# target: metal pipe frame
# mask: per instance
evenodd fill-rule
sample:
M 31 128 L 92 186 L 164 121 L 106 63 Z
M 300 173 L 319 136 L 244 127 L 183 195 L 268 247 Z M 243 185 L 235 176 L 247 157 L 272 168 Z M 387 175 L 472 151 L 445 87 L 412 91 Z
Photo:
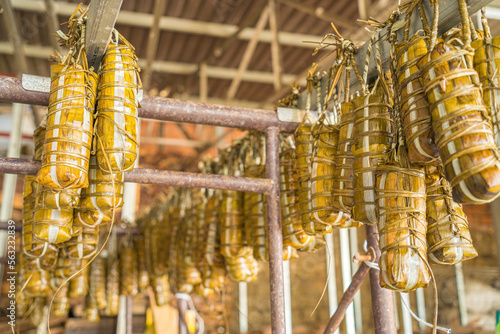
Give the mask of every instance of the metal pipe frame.
M 200 124 L 263 131 L 266 137 L 266 179 L 236 177 L 138 168 L 125 174 L 125 181 L 130 182 L 167 185 L 171 186 L 220 189 L 248 192 L 265 193 L 267 206 L 271 308 L 271 325 L 273 334 L 286 334 L 283 269 L 283 246 L 281 220 L 279 160 L 279 132 L 292 133 L 299 123 L 280 122 L 275 111 L 216 105 L 157 97 L 145 96 L 138 111 L 139 117 L 168 121 Z M 370 270 L 375 327 L 375 334 L 396 334 L 393 304 L 390 291 L 381 288 L 377 272 Z M 19 78 L 0 76 L 0 101 L 4 101 L 37 105 L 48 105 L 48 94 L 24 90 Z M 35 175 L 41 166 L 39 161 L 24 159 L 2 158 L 0 162 L 0 173 Z M 380 253 L 372 228 L 367 226 L 368 244 Z M 353 282 L 349 289 L 354 288 L 362 282 Z M 358 271 L 366 270 L 365 265 L 361 265 Z M 344 311 L 340 309 L 338 313 L 342 315 Z

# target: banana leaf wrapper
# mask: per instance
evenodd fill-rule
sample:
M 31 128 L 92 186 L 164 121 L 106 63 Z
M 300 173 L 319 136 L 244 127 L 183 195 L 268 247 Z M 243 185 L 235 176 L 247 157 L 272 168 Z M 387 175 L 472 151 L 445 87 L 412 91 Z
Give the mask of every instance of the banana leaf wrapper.
M 184 218 L 179 225 L 178 230 L 177 245 L 177 288 L 179 292 L 188 293 L 192 292 L 195 286 L 201 283 L 201 277 L 200 273 L 196 267 L 194 247 L 195 239 L 195 234 L 194 232 L 195 228 L 196 216 L 192 214 L 193 212 L 187 208 L 184 213 Z M 189 200 L 187 205 L 190 205 Z
M 472 243 L 472 239 L 469 231 L 467 217 L 463 211 L 462 206 L 454 201 L 452 197 L 450 184 L 439 169 L 433 166 L 428 166 L 426 170 L 427 204 L 427 216 L 428 226 L 427 230 L 428 258 L 430 262 L 437 264 L 444 264 L 453 265 L 465 260 L 471 259 L 477 256 L 478 254 Z
M 39 185 L 36 198 L 36 202 L 35 207 L 41 207 L 47 209 L 68 209 L 72 208 L 77 207 L 80 201 L 80 197 L 81 189 L 65 189 L 61 190 L 53 189 L 47 186 Z
M 96 210 L 109 211 L 114 208 L 118 208 L 123 206 L 124 173 L 118 172 L 112 174 L 101 170 L 97 164 L 96 157 L 92 155 L 90 159 L 89 180 L 89 184 L 87 188 L 82 189 L 79 208 L 81 211 L 90 210 Z
M 72 258 L 81 259 L 86 259 L 90 258 L 94 256 L 98 249 L 99 239 L 99 227 L 93 227 L 81 226 L 80 232 L 78 235 L 74 236 L 65 244 L 67 248 L 67 253 L 68 257 Z M 73 225 L 77 224 L 76 220 Z
M 425 178 L 424 171 L 417 169 L 407 169 L 389 165 L 387 166 L 380 166 L 377 175 L 377 207 L 379 216 L 378 223 L 379 242 L 381 251 L 381 256 L 379 262 L 381 287 L 397 291 L 410 292 L 422 287 L 427 287 L 431 277 L 427 260 L 426 232 L 427 228 L 426 213 Z
M 17 261 L 15 269 L 18 274 L 15 284 L 16 284 L 15 296 L 16 304 L 16 315 L 21 318 L 29 309 L 31 301 L 31 298 L 26 295 L 22 290 L 23 285 L 25 280 L 24 275 L 25 269 L 22 265 L 21 261 Z
M 40 241 L 48 242 L 54 244 L 62 243 L 71 239 L 72 235 L 73 213 L 74 209 L 54 209 L 36 208 L 34 212 L 33 234 L 34 238 Z
M 21 267 L 23 270 L 23 280 L 21 283 L 24 287 L 23 293 L 28 297 L 45 296 L 50 293 L 50 274 L 48 270 L 41 268 L 40 263 L 40 259 L 32 259 L 26 258 L 21 254 L 20 261 Z
M 102 310 L 106 308 L 107 306 L 106 281 L 106 260 L 98 255 L 91 264 L 90 274 L 89 279 L 89 290 L 90 294 L 93 294 L 98 309 Z
M 335 156 L 336 157 L 339 135 L 339 131 L 338 127 L 328 123 L 325 113 L 323 114 L 313 128 L 313 151 L 311 175 L 311 191 L 312 209 L 310 217 L 311 221 L 305 230 L 307 234 L 322 235 L 327 231 L 331 230 L 330 226 L 339 226 L 350 219 L 350 215 L 336 209 L 333 205 L 333 198 L 332 194 L 333 188 L 333 182 L 336 166 Z
M 218 210 L 220 223 L 221 243 L 221 254 L 227 258 L 234 258 L 242 256 L 251 251 L 251 250 L 246 244 L 244 227 L 245 229 L 245 223 L 243 217 L 243 193 L 234 191 L 222 191 L 222 196 L 219 207 L 215 210 Z M 209 211 L 214 209 L 207 208 L 206 215 L 212 215 Z
M 427 49 L 424 36 L 415 35 L 408 41 L 403 42 L 395 46 L 397 67 L 396 74 L 399 85 L 400 97 L 400 109 L 404 132 L 408 149 L 408 156 L 411 163 L 416 164 L 425 164 L 435 162 L 439 159 L 439 152 L 434 141 L 434 134 L 432 129 L 429 105 L 426 98 L 424 90 L 419 78 L 421 74 L 417 64 L 418 61 L 427 54 Z
M 248 193 L 244 193 L 244 218 L 245 234 L 248 246 L 253 248 L 253 257 L 259 261 L 267 261 L 269 257 L 268 253 L 267 234 L 266 198 L 264 194 L 246 192 Z M 264 173 L 264 166 L 260 165 L 251 165 L 245 167 L 245 177 L 261 178 Z
M 136 235 L 134 239 L 135 250 L 137 261 L 137 273 L 138 289 L 139 293 L 143 292 L 149 285 L 150 279 L 146 261 L 143 260 L 146 259 L 146 250 L 145 239 L 143 235 Z
M 36 181 L 41 184 L 56 189 L 69 189 L 82 188 L 88 186 L 88 173 L 93 127 L 93 116 L 98 78 L 97 74 L 91 71 L 86 71 L 78 64 L 66 66 L 56 65 L 51 65 L 51 88 L 49 98 L 49 107 L 47 117 L 45 138 L 41 168 L 37 175 Z
M 306 234 L 303 229 L 301 220 L 298 193 L 298 175 L 295 169 L 295 160 L 293 147 L 280 152 L 280 184 L 281 190 L 280 194 L 282 218 L 282 224 L 283 242 L 285 246 L 291 246 L 297 249 L 302 247 L 312 241 L 313 237 Z
M 179 223 L 181 219 L 180 210 L 181 212 L 180 206 L 176 206 L 169 211 L 171 221 L 170 224 L 169 245 L 167 264 L 167 270 L 169 281 L 170 286 L 175 287 L 177 286 L 178 262 L 178 240 L 180 239 L 179 232 Z
M 119 250 L 120 251 L 120 255 L 119 259 L 120 263 L 120 294 L 123 295 L 132 297 L 138 294 L 139 290 L 138 283 L 138 265 L 137 267 L 138 260 L 135 253 L 133 245 L 128 241 L 122 243 Z
M 75 226 L 73 234 L 79 235 L 79 229 L 84 226 L 91 228 L 96 228 L 100 226 L 105 225 L 111 222 L 112 214 L 112 210 L 105 210 L 107 211 L 99 210 L 80 210 L 80 208 L 74 209 L 74 224 Z
M 354 204 L 351 217 L 355 220 L 363 223 L 372 224 L 377 221 L 375 187 L 377 166 L 385 164 L 388 151 L 391 147 L 393 134 L 392 133 L 393 127 L 390 112 L 390 105 L 386 103 L 384 95 L 380 94 L 370 94 L 353 99 L 352 104 L 353 111 L 355 115 L 354 126 L 354 140 L 351 148 L 354 158 L 353 166 L 354 180 Z
M 107 304 L 106 308 L 102 311 L 102 315 L 107 316 L 117 316 L 119 312 L 120 296 L 120 286 L 119 281 L 120 277 L 119 272 L 119 262 L 118 258 L 112 256 L 108 258 L 107 268 L 106 287 L 106 295 Z
M 499 155 L 494 139 L 492 128 L 487 118 L 487 110 L 484 104 L 477 74 L 475 70 L 468 67 L 468 61 L 472 56 L 469 51 L 463 49 L 459 50 L 448 43 L 438 43 L 429 54 L 418 62 L 427 98 L 430 104 L 431 115 L 435 138 L 445 170 L 445 174 L 451 185 L 454 200 L 460 203 L 483 203 L 490 202 L 500 194 L 500 166 Z
M 199 235 L 198 249 L 199 251 L 196 263 L 202 278 L 202 282 L 198 291 L 201 295 L 206 297 L 213 294 L 214 292 L 223 290 L 225 280 L 226 270 L 224 263 L 224 259 L 220 252 L 220 227 L 216 215 L 211 215 L 210 220 L 206 219 L 200 232 Z M 207 210 L 202 210 L 204 216 Z M 198 213 L 198 222 L 200 217 Z
M 312 238 L 314 239 L 309 243 L 307 244 L 303 247 L 298 249 L 299 252 L 305 252 L 309 253 L 311 252 L 315 252 L 319 249 L 323 248 L 325 246 L 325 242 L 322 237 L 318 236 Z
M 351 102 L 345 102 L 341 104 L 339 131 L 339 136 L 335 159 L 335 168 L 333 173 L 332 196 L 332 205 L 339 213 L 342 212 L 344 216 L 349 216 L 351 218 L 342 222 L 336 227 L 341 228 L 357 227 L 363 224 L 352 219 L 352 210 L 354 203 L 354 199 L 353 178 L 354 180 L 353 169 L 354 157 L 351 149 L 354 138 L 354 115 Z
M 36 326 L 40 324 L 46 317 L 46 315 L 44 311 L 45 306 L 47 306 L 47 296 L 37 296 L 33 298 L 32 310 L 29 316 L 29 319 L 31 324 Z
M 482 88 L 482 97 L 492 123 L 495 142 L 498 149 L 500 146 L 500 75 L 497 68 L 500 66 L 500 36 L 497 36 L 490 39 L 479 39 L 471 42 L 471 46 L 475 51 L 473 61 L 474 69 L 477 71 Z
M 89 292 L 85 298 L 85 305 L 84 318 L 88 321 L 92 323 L 96 323 L 100 321 L 100 317 L 99 310 L 96 303 L 95 298 L 92 293 Z
M 38 185 L 35 181 L 35 176 L 25 176 L 23 198 L 24 196 L 23 213 L 22 247 L 24 255 L 28 258 L 40 258 L 43 269 L 48 269 L 52 268 L 57 260 L 57 247 L 54 245 L 48 242 L 36 240 L 33 236 L 34 216 L 35 199 L 33 187 Z
M 235 282 L 247 282 L 247 283 L 255 281 L 258 275 L 259 267 L 257 262 L 251 254 L 240 257 L 234 258 L 226 258 L 226 266 L 228 274 L 229 279 Z
M 168 304 L 170 300 L 170 289 L 169 280 L 167 275 L 163 275 L 156 277 L 152 278 L 151 285 L 152 286 L 155 298 L 155 302 L 157 306 L 163 306 Z
M 70 309 L 70 302 L 68 294 L 69 290 L 69 286 L 70 285 L 66 284 L 61 287 L 61 288 L 55 297 L 54 297 L 51 309 L 51 315 L 55 317 L 67 317 Z
M 180 207 L 178 203 L 172 203 L 172 205 L 169 209 L 170 229 L 168 237 L 169 237 L 168 250 L 165 264 L 167 268 L 166 272 L 168 276 L 170 286 L 175 287 L 177 280 L 177 241 L 179 238 L 179 223 L 181 219 L 181 211 Z M 159 258 L 162 259 L 162 255 L 158 254 Z M 160 253 L 162 248 L 159 248 L 158 251 Z M 160 242 L 165 243 L 161 239 Z
M 295 144 L 296 148 L 295 152 L 296 160 L 296 165 L 295 167 L 298 173 L 298 185 L 299 203 L 302 225 L 304 232 L 310 235 L 315 235 L 307 230 L 310 230 L 309 225 L 314 222 L 311 221 L 312 204 L 311 187 L 311 163 L 313 146 L 312 148 L 312 125 L 304 120 L 298 127 L 295 133 Z M 328 231 L 324 233 L 331 231 L 331 227 L 327 227 Z
M 59 249 L 59 254 L 57 262 L 55 269 L 51 272 L 50 287 L 55 291 L 68 279 L 79 269 L 82 267 L 81 260 L 77 259 L 72 259 L 67 256 L 67 251 L 65 247 Z
M 139 84 L 139 68 L 137 64 L 137 58 L 132 47 L 122 44 L 117 45 L 110 43 L 102 60 L 100 72 L 101 76 L 97 101 L 96 135 L 98 138 L 96 142 L 98 164 L 103 171 L 107 172 L 111 169 L 113 173 L 133 170 L 137 156 L 138 146 L 137 137 L 138 123 L 137 116 Z
M 88 294 L 89 278 L 89 267 L 86 267 L 70 280 L 69 285 L 69 298 L 79 298 L 84 297 Z M 87 260 L 81 260 L 81 267 L 77 269 L 83 268 L 87 264 Z

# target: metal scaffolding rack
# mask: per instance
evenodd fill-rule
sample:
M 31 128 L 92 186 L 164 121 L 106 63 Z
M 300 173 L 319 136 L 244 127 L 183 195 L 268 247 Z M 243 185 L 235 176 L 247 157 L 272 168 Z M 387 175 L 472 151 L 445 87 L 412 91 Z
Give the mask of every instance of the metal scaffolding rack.
M 283 247 L 281 221 L 279 159 L 279 132 L 291 133 L 297 127 L 297 123 L 280 122 L 275 112 L 267 110 L 223 106 L 165 98 L 144 96 L 138 116 L 148 119 L 201 124 L 262 131 L 266 137 L 266 178 L 250 178 L 137 168 L 130 172 L 125 173 L 125 182 L 145 183 L 194 188 L 208 188 L 261 193 L 266 194 L 269 244 L 269 262 L 271 305 L 271 320 L 273 333 L 285 333 L 284 285 L 283 280 Z M 377 334 L 395 333 L 395 324 L 386 329 L 390 323 L 394 324 L 393 298 L 389 290 L 381 289 L 377 271 L 373 271 L 370 275 L 375 326 Z M 43 93 L 25 90 L 21 84 L 21 80 L 13 77 L 0 76 L 0 101 L 38 105 L 48 105 L 48 93 Z M 26 159 L 0 158 L 0 172 L 25 175 L 35 175 L 40 167 L 40 162 Z M 360 286 L 363 278 L 370 269 L 363 263 L 355 275 L 355 279 L 340 302 L 341 307 L 332 318 L 338 327 L 346 309 L 341 305 L 349 305 Z M 378 251 L 378 245 L 371 228 L 367 226 L 368 245 Z
M 207 188 L 262 193 L 267 196 L 267 207 L 269 250 L 269 264 L 272 332 L 278 334 L 286 333 L 283 267 L 283 248 L 280 201 L 279 151 L 279 132 L 292 133 L 299 123 L 281 122 L 274 111 L 268 110 L 225 106 L 166 98 L 145 96 L 138 111 L 139 118 L 227 127 L 264 132 L 266 137 L 266 178 L 250 178 L 137 168 L 130 172 L 125 173 L 125 181 L 130 182 L 194 188 Z M 344 294 L 324 333 L 334 333 L 341 323 L 347 308 L 354 298 L 368 272 L 370 277 L 374 326 L 376 334 L 396 334 L 396 325 L 393 298 L 391 291 L 380 287 L 378 272 L 362 262 L 358 270 L 354 275 L 351 284 Z M 0 76 L 0 101 L 47 106 L 49 101 L 49 93 L 25 90 L 20 79 L 14 77 Z M 40 167 L 40 161 L 11 158 L 0 158 L 0 173 L 35 175 Z M 455 14 L 457 5 L 455 0 L 441 0 L 441 12 L 440 21 L 442 29 L 457 24 L 459 20 Z M 377 262 L 380 255 L 379 247 L 371 226 L 366 226 L 368 246 L 372 248 L 375 254 L 369 260 Z M 105 6 L 121 4 L 119 0 L 100 1 L 91 1 L 91 5 L 98 3 L 96 18 L 101 14 L 106 13 Z M 473 13 L 493 0 L 469 0 L 469 12 Z M 101 15 L 101 20 L 108 21 L 103 23 L 114 25 L 116 17 L 107 18 Z M 381 43 L 383 58 L 388 58 L 389 49 Z M 363 60 L 367 45 L 364 45 L 356 57 Z M 103 45 L 94 45 L 95 53 L 104 52 Z M 103 22 L 99 22 L 93 28 L 100 33 Z M 411 26 L 411 34 L 419 29 L 419 26 Z M 425 7 L 429 13 L 431 8 Z

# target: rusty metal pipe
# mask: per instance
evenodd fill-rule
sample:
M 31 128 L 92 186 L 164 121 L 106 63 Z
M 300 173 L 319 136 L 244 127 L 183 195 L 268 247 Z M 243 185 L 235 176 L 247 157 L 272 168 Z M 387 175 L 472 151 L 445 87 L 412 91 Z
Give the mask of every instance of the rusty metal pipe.
M 157 184 L 180 187 L 199 188 L 222 189 L 246 192 L 269 193 L 274 186 L 273 181 L 265 179 L 256 178 L 236 177 L 218 175 L 184 172 L 137 168 L 132 171 L 125 173 L 125 182 L 131 182 L 145 184 Z M 40 168 L 40 162 L 34 160 L 10 158 L 0 158 L 0 173 L 5 173 L 29 175 L 35 175 Z
M 394 301 L 392 291 L 381 287 L 380 282 L 379 271 L 375 270 L 370 270 L 370 279 L 372 302 L 372 309 L 373 313 L 375 334 L 397 334 L 394 305 Z M 368 246 L 374 249 L 376 256 L 375 262 L 378 262 L 381 252 L 377 241 L 374 234 L 373 226 L 366 225 L 366 234 Z
M 276 113 L 272 110 L 246 108 L 242 107 L 220 105 L 157 97 L 145 96 L 141 102 L 141 106 L 138 110 L 139 117 L 143 118 L 184 123 L 202 124 L 243 129 L 263 131 L 270 127 L 277 127 L 280 131 L 292 133 L 298 125 L 297 123 L 280 122 L 277 117 Z M 21 103 L 47 106 L 49 101 L 49 94 L 25 90 L 22 86 L 19 78 L 4 76 L 0 76 L 0 101 Z
M 344 318 L 346 310 L 353 301 L 356 294 L 359 290 L 367 274 L 370 270 L 370 267 L 364 263 L 362 263 L 353 277 L 351 283 L 344 293 L 338 305 L 337 309 L 330 319 L 326 328 L 323 334 L 333 334 L 338 328 L 342 322 Z
M 273 334 L 286 334 L 285 321 L 284 279 L 283 276 L 283 247 L 281 217 L 280 196 L 279 152 L 279 131 L 278 127 L 271 127 L 265 131 L 266 139 L 266 177 L 274 182 L 270 192 L 266 195 L 269 257 L 269 273 L 270 285 L 271 307 L 271 325 Z

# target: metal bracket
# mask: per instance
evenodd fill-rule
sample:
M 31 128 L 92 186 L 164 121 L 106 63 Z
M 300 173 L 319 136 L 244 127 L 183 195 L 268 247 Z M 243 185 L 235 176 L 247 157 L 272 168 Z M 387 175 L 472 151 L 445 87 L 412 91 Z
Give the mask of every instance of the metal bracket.
M 301 109 L 297 109 L 282 107 L 278 107 L 277 109 L 277 113 L 278 119 L 282 122 L 300 123 L 303 119 L 306 114 L 306 110 Z M 316 119 L 318 116 L 318 112 L 316 111 L 310 111 L 309 113 L 313 115 Z
M 50 93 L 50 89 L 51 81 L 50 77 L 44 77 L 36 75 L 26 74 L 22 74 L 21 80 L 21 84 L 24 89 L 30 91 L 46 93 Z M 143 98 L 143 90 L 144 89 L 140 88 L 137 95 L 138 103 L 142 102 Z

